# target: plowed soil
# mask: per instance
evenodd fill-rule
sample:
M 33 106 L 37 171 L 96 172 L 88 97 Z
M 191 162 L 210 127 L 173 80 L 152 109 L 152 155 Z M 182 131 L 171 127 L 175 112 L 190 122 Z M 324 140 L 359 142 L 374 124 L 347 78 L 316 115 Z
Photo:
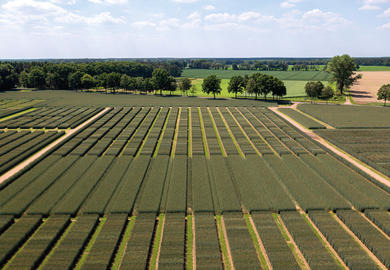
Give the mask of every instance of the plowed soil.
M 363 77 L 354 84 L 351 89 L 351 95 L 355 103 L 360 104 L 364 104 L 369 103 L 378 102 L 377 97 L 377 93 L 379 89 L 382 85 L 390 83 L 390 71 L 379 71 L 377 72 L 359 72 Z

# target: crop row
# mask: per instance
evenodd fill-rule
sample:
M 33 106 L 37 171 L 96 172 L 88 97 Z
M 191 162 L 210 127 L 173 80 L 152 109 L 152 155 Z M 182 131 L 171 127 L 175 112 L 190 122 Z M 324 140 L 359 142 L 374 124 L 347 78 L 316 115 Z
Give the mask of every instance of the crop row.
M 48 107 L 43 107 L 27 113 L 7 120 L 0 123 L 0 128 L 9 128 L 13 129 L 17 128 L 21 128 L 25 129 L 30 128 L 34 128 L 38 129 L 45 128 L 50 129 L 57 128 L 64 129 L 69 128 L 73 128 L 80 124 L 93 115 L 101 111 L 102 107 L 97 109 L 85 107 L 86 108 L 68 107 L 63 108 L 59 107 L 54 108 Z
M 5 140 L 9 142 L 4 144 L 0 147 L 0 175 L 13 167 L 31 155 L 52 142 L 63 135 L 63 132 L 41 132 L 37 131 L 35 132 L 20 132 L 21 134 L 16 133 L 0 141 L 1 144 Z M 14 139 L 13 142 L 9 140 Z M 14 138 L 19 137 L 16 139 Z
M 363 249 L 343 228 L 336 220 L 335 218 L 325 211 L 309 211 L 309 215 L 312 220 L 335 250 L 339 255 L 346 265 L 352 269 L 375 269 L 376 267 L 375 263 L 372 261 L 368 255 Z
M 371 209 L 368 209 L 364 211 L 365 215 L 381 229 L 389 236 L 390 236 L 390 220 L 389 213 L 388 211 Z
M 278 110 L 284 114 L 285 114 L 290 117 L 294 120 L 301 124 L 305 127 L 309 129 L 326 129 L 326 127 L 317 122 L 301 113 L 299 111 L 289 108 L 279 108 Z
M 323 245 L 319 239 L 312 230 L 309 225 L 299 213 L 295 211 L 288 211 L 286 212 L 281 212 L 281 217 L 292 237 L 311 268 L 316 269 L 334 269 L 338 268 L 337 262 L 333 259 L 331 255 Z
M 21 99 L 1 99 L 0 101 L 0 105 L 1 109 L 15 109 L 28 107 L 38 103 L 42 101 L 41 100 L 37 100 Z
M 353 232 L 382 262 L 386 267 L 390 267 L 390 242 L 388 237 L 387 237 L 374 227 L 359 213 L 355 211 L 349 210 L 342 210 L 336 212 L 338 217 L 350 228 Z

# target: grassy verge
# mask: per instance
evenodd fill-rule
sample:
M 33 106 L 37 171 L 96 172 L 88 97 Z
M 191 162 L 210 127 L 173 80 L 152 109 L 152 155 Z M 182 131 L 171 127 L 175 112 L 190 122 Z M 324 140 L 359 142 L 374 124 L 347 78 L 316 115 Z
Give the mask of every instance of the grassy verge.
M 31 108 L 26 110 L 25 110 L 17 113 L 6 116 L 7 117 L 0 118 L 0 122 L 5 121 L 12 118 L 28 113 L 34 111 L 38 109 L 36 108 Z
M 193 238 L 193 217 L 192 215 L 188 215 L 186 221 L 187 219 L 186 230 L 186 269 L 192 270 L 193 268 L 193 247 L 194 243 Z
M 198 111 L 200 120 L 200 124 L 201 128 L 202 138 L 204 150 L 205 155 L 208 160 L 210 157 L 210 153 L 209 153 L 207 141 L 206 136 L 203 120 L 201 111 L 199 107 L 198 106 Z
M 178 134 L 180 122 L 181 112 L 182 108 L 180 107 L 178 110 L 177 118 L 175 127 L 174 138 L 172 142 L 171 157 L 173 158 L 175 156 L 176 146 L 178 138 Z
M 150 261 L 149 265 L 149 269 L 152 270 L 157 269 L 157 262 L 159 255 L 160 245 L 161 247 L 162 236 L 164 224 L 165 215 L 164 214 L 160 214 L 159 217 L 158 225 L 154 239 L 153 244 L 152 252 Z
M 266 270 L 269 269 L 267 263 L 267 262 L 262 252 L 259 241 L 258 242 L 257 236 L 252 225 L 250 220 L 250 216 L 248 214 L 244 214 L 244 218 L 246 222 L 247 226 L 248 229 L 253 243 L 259 257 L 262 269 Z
M 131 217 L 128 223 L 127 227 L 125 231 L 119 247 L 117 252 L 112 266 L 111 269 L 116 270 L 120 268 L 121 262 L 127 246 L 127 243 L 131 235 L 132 230 L 134 226 L 136 219 L 136 217 L 134 216 L 132 217 Z
M 217 215 L 216 218 L 218 231 L 220 247 L 222 252 L 223 261 L 225 268 L 225 269 L 230 270 L 232 269 L 232 267 L 230 263 L 228 250 L 227 245 L 226 243 L 227 239 L 225 239 L 225 235 L 222 226 L 222 219 L 221 215 Z

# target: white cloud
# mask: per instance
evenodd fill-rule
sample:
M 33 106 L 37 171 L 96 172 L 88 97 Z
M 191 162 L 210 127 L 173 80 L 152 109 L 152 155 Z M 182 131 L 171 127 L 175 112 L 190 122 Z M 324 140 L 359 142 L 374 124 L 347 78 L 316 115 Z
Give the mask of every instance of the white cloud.
M 201 18 L 201 16 L 199 12 L 198 11 L 194 11 L 196 12 L 191 13 L 187 18 L 191 20 L 196 20 Z
M 128 3 L 128 0 L 88 0 L 89 2 L 97 4 L 107 4 L 111 5 L 120 4 L 124 4 Z
M 221 22 L 232 21 L 236 19 L 236 15 L 234 15 L 227 13 L 214 13 L 207 15 L 205 18 L 206 21 L 217 22 Z
M 386 17 L 390 16 L 390 8 L 387 9 L 383 12 L 384 13 L 379 16 L 381 17 Z
M 198 1 L 199 0 L 170 0 L 177 3 L 194 3 Z
M 285 0 L 287 1 L 283 1 L 280 5 L 281 8 L 291 8 L 295 7 L 297 3 L 304 1 L 302 0 Z
M 151 27 L 155 27 L 157 25 L 153 22 L 149 21 L 137 21 L 132 23 L 131 24 L 131 25 L 137 28 Z
M 358 9 L 361 10 L 366 11 L 375 10 L 379 10 L 383 8 L 379 5 L 384 4 L 390 2 L 389 0 L 362 0 L 362 4 L 364 4 Z
M 390 21 L 389 23 L 382 25 L 381 28 L 385 29 L 389 29 L 390 31 Z
M 211 5 L 207 5 L 203 7 L 204 10 L 211 11 L 216 9 L 215 6 Z

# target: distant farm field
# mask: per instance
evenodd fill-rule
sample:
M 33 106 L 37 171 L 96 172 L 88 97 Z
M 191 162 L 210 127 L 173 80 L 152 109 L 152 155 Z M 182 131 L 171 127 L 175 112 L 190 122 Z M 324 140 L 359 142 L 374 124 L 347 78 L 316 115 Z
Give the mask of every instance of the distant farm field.
M 277 77 L 281 80 L 286 80 L 309 81 L 328 81 L 331 79 L 331 75 L 329 73 L 322 71 L 257 71 L 235 70 L 217 70 L 195 69 L 185 69 L 182 74 L 182 77 L 195 78 L 204 78 L 210 75 L 215 75 L 222 79 L 230 79 L 232 76 L 241 75 L 241 76 L 254 74 L 259 72 Z
M 390 71 L 390 66 L 360 66 L 358 71 Z

